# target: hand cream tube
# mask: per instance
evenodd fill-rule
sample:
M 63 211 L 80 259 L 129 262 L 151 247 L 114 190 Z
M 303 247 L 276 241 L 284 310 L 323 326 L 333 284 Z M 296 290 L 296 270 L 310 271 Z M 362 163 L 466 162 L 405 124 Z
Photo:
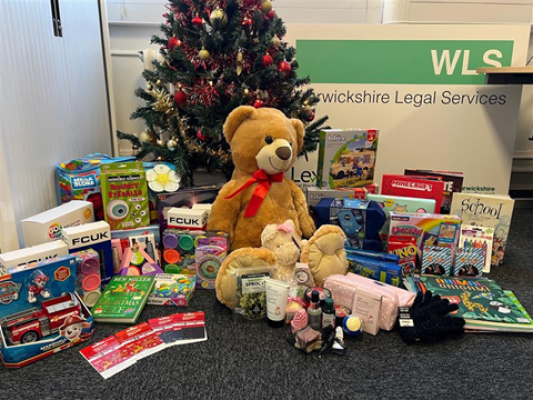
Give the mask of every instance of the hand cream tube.
M 288 283 L 268 278 L 264 279 L 266 290 L 266 299 L 267 321 L 268 325 L 272 327 L 278 328 L 284 325 L 286 309 L 290 286 Z

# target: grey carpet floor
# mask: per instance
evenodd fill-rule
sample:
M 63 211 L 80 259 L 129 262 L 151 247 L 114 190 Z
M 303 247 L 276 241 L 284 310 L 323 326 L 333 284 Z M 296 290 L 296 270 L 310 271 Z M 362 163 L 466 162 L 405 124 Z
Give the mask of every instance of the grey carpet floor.
M 206 312 L 209 339 L 205 342 L 172 348 L 148 357 L 108 380 L 103 380 L 82 357 L 78 352 L 86 343 L 18 370 L 0 369 L 0 399 L 261 399 L 311 399 L 316 398 L 359 399 L 532 399 L 531 384 L 533 380 L 533 335 L 517 334 L 470 334 L 459 340 L 430 345 L 404 345 L 396 332 L 381 332 L 375 337 L 366 335 L 360 340 L 348 340 L 348 354 L 343 358 L 332 355 L 320 359 L 315 355 L 304 355 L 287 345 L 288 329 L 271 329 L 264 323 L 237 323 L 232 321 L 230 312 L 216 302 L 214 293 L 197 291 L 188 309 L 146 307 L 140 321 L 184 310 L 202 310 Z M 504 288 L 513 290 L 528 311 L 533 312 L 533 210 L 515 210 L 505 266 L 498 268 L 490 275 Z M 104 338 L 123 328 L 119 325 L 99 325 L 91 343 Z

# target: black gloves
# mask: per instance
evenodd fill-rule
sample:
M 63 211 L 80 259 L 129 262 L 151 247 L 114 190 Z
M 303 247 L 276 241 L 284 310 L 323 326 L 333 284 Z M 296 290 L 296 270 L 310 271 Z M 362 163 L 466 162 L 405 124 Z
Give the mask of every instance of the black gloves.
M 430 290 L 425 293 L 419 292 L 411 308 L 400 308 L 398 324 L 401 338 L 407 343 L 411 343 L 419 341 L 428 342 L 433 342 L 449 338 L 459 338 L 464 332 L 464 319 L 446 315 L 458 309 L 457 304 L 452 304 L 446 299 L 442 299 L 439 295 L 433 296 Z

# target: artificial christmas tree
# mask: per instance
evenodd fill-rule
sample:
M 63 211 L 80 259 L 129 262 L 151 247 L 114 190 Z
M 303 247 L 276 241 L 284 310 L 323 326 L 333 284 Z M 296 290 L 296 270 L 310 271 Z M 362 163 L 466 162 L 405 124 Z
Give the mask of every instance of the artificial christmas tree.
M 148 127 L 139 137 L 118 131 L 118 138 L 130 140 L 140 159 L 150 155 L 156 159 L 174 162 L 184 184 L 191 184 L 193 170 L 221 171 L 229 178 L 233 170 L 230 149 L 222 134 L 222 125 L 231 111 L 241 105 L 251 105 L 257 108 L 272 107 L 279 109 L 288 117 L 301 119 L 306 125 L 304 152 L 314 151 L 319 141 L 319 132 L 327 117 L 323 117 L 314 122 L 315 114 L 313 107 L 320 101 L 311 88 L 302 88 L 310 82 L 309 78 L 298 78 L 296 72 L 298 65 L 295 59 L 295 49 L 282 40 L 286 31 L 282 20 L 275 14 L 270 0 L 173 0 L 168 4 L 161 29 L 164 35 L 152 37 L 152 42 L 161 46 L 162 62 L 155 61 L 153 69 L 142 72 L 148 87 L 138 89 L 135 94 L 146 101 L 146 105 L 138 108 L 132 115 L 133 119 L 142 118 Z

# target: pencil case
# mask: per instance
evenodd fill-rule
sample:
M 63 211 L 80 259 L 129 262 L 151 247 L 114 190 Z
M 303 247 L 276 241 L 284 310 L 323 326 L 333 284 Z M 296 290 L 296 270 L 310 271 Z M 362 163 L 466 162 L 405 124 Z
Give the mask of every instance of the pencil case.
M 349 272 L 347 275 L 332 275 L 325 279 L 323 287 L 331 291 L 332 297 L 337 305 L 343 306 L 352 309 L 356 291 L 360 289 L 379 294 L 382 298 L 381 305 L 380 328 L 389 331 L 394 327 L 398 314 L 398 307 L 410 307 L 414 300 L 415 294 L 405 290 L 377 281 L 360 276 Z

